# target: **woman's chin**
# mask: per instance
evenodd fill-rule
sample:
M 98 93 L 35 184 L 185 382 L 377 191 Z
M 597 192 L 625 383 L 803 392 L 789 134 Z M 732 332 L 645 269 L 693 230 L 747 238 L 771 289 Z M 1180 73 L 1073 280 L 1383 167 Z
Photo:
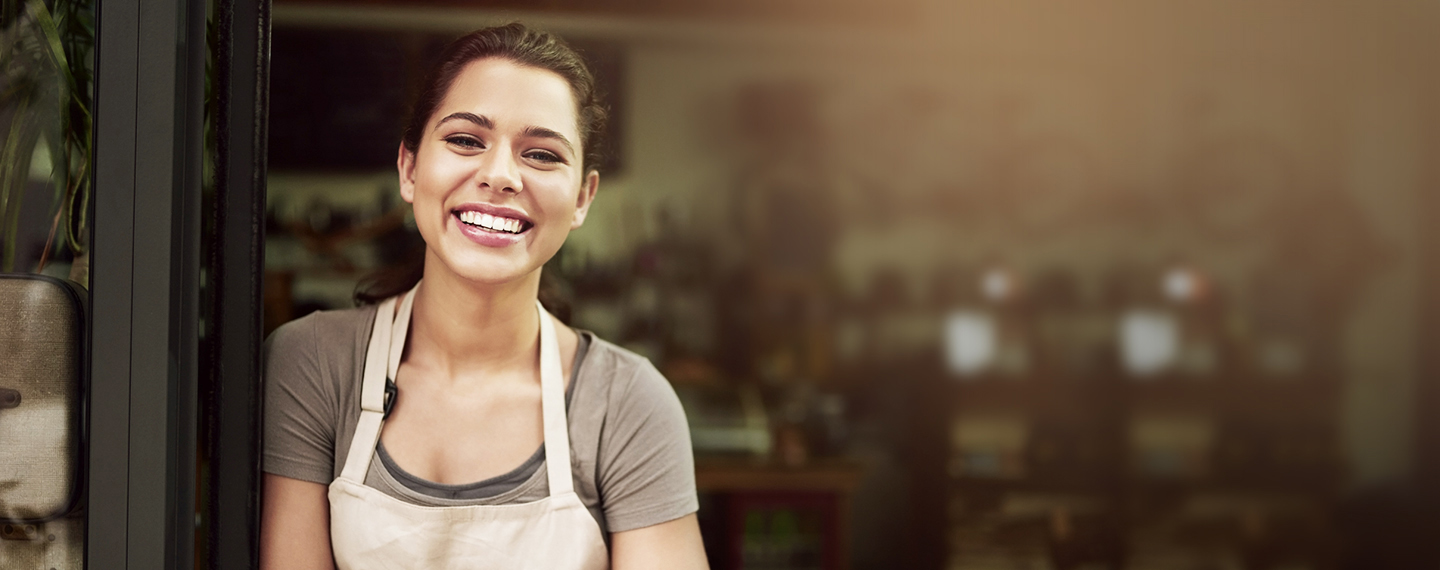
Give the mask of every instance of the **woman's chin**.
M 463 281 L 479 286 L 495 286 L 518 282 L 522 282 L 538 271 L 540 264 L 531 264 L 519 259 L 513 259 L 492 255 L 464 255 L 444 262 L 444 270 Z

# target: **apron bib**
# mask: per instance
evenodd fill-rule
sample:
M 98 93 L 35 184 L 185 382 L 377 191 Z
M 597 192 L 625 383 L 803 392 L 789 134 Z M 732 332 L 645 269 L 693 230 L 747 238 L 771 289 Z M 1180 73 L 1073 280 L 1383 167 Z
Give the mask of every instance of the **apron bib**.
M 380 304 L 366 355 L 361 396 L 362 410 L 342 474 L 329 487 L 332 547 L 339 570 L 464 569 L 526 570 L 602 570 L 608 568 L 608 553 L 598 525 L 575 493 L 570 468 L 570 450 L 560 360 L 554 324 L 540 304 L 536 303 L 540 324 L 540 362 L 544 440 L 549 497 L 526 504 L 435 507 L 410 504 L 363 484 L 382 429 L 385 378 L 394 378 L 402 354 L 415 291 L 405 294 L 396 315 L 394 297 Z

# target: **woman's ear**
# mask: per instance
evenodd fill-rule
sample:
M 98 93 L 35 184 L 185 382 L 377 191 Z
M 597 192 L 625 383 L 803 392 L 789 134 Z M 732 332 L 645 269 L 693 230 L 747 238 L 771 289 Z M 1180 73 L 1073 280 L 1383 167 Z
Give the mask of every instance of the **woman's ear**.
M 571 226 L 571 230 L 577 229 L 582 226 L 598 189 L 598 184 L 599 174 L 597 170 L 590 170 L 586 175 L 581 185 L 577 198 L 576 209 Z
M 415 155 L 408 150 L 402 141 L 398 148 L 397 167 L 399 179 L 399 185 L 401 197 L 408 203 L 414 203 L 414 179 Z

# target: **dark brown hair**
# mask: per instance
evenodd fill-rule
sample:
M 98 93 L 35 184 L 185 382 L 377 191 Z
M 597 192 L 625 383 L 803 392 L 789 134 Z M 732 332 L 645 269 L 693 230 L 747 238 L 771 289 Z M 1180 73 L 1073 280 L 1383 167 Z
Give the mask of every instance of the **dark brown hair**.
M 459 75 L 469 63 L 486 58 L 502 58 L 522 65 L 554 72 L 569 84 L 577 107 L 577 125 L 581 139 L 583 172 L 596 171 L 601 161 L 601 138 L 608 115 L 596 87 L 596 82 L 581 56 L 561 39 L 546 32 L 530 29 L 518 22 L 506 25 L 478 30 L 453 41 L 442 51 L 437 61 L 427 74 L 402 136 L 402 143 L 409 154 L 418 152 L 429 121 Z M 401 264 L 380 270 L 362 279 L 354 293 L 357 304 L 376 303 L 411 289 L 423 277 L 424 249 L 420 248 L 413 254 L 407 255 Z M 541 300 L 553 313 L 559 308 L 545 279 L 542 274 Z

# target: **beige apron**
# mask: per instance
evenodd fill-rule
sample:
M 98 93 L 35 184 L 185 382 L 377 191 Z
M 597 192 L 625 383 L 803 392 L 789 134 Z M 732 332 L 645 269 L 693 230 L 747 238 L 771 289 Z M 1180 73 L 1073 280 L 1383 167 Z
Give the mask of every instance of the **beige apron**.
M 384 317 L 394 314 L 395 297 L 380 304 L 366 355 L 361 396 L 362 410 L 342 474 L 329 487 L 332 547 L 337 565 L 341 570 L 438 569 L 583 570 L 608 568 L 608 553 L 598 525 L 574 492 L 560 358 L 553 322 L 537 301 L 540 324 L 540 361 L 545 454 L 549 488 L 548 498 L 524 504 L 429 507 L 407 503 L 363 484 L 376 448 L 383 420 L 384 386 L 387 377 L 394 379 L 404 346 L 415 290 L 406 294 L 393 321 Z

